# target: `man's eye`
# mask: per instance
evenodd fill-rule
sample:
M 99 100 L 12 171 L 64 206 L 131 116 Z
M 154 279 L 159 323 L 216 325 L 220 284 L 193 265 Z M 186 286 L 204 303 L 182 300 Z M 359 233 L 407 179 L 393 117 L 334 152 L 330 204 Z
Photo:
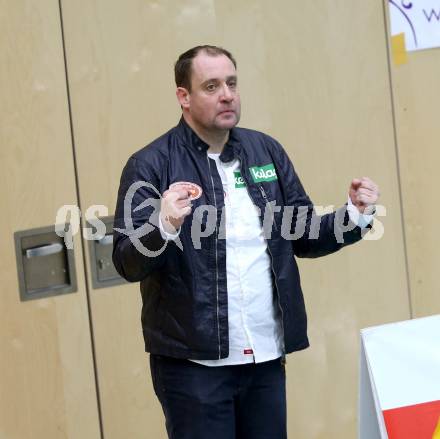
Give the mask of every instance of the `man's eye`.
M 235 89 L 237 85 L 237 82 L 235 81 L 230 81 L 228 84 L 229 88 Z
M 211 83 L 212 84 L 208 84 L 206 87 L 207 90 L 210 91 L 214 91 L 216 89 L 216 85 Z

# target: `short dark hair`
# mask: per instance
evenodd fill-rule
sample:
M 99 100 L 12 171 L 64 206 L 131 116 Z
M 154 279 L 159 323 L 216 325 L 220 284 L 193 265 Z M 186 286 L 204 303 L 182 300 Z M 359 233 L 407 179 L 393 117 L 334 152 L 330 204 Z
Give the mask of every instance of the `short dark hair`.
M 237 68 L 237 64 L 234 58 L 230 52 L 218 46 L 206 45 L 201 45 L 192 48 L 180 55 L 174 67 L 176 86 L 185 88 L 189 91 L 191 91 L 192 63 L 193 59 L 202 51 L 208 55 L 215 56 L 225 55 L 231 60 L 235 68 Z

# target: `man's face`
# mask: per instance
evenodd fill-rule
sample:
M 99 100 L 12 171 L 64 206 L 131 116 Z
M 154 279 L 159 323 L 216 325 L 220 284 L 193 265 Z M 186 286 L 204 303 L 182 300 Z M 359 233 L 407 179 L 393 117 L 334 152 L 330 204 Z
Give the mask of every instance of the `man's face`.
M 187 105 L 181 105 L 186 109 L 189 116 L 195 127 L 202 131 L 213 133 L 228 130 L 235 126 L 239 122 L 241 107 L 237 84 L 237 77 L 236 70 L 231 60 L 226 55 L 211 56 L 201 51 L 193 60 L 192 66 L 191 91 L 187 96 Z

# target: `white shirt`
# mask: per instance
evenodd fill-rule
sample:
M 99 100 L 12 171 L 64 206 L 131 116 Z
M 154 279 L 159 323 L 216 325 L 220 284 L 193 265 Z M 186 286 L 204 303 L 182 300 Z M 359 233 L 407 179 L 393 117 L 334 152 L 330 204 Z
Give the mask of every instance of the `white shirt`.
M 229 356 L 223 359 L 213 360 L 190 360 L 208 366 L 217 366 L 269 361 L 282 356 L 284 343 L 278 295 L 273 286 L 270 259 L 259 216 L 256 208 L 248 194 L 245 184 L 240 178 L 238 158 L 228 163 L 221 162 L 218 154 L 208 154 L 215 162 L 223 185 L 225 205 L 226 231 L 226 257 L 229 341 Z M 370 222 L 372 216 L 360 215 L 349 198 L 349 214 L 351 220 L 362 227 Z M 159 220 L 160 229 L 164 239 L 175 239 L 178 235 L 165 232 Z
M 270 259 L 257 210 L 249 196 L 246 187 L 239 179 L 239 163 L 237 159 L 228 163 L 221 162 L 218 154 L 208 154 L 215 162 L 223 184 L 225 207 L 226 229 L 226 262 L 228 305 L 229 353 L 228 358 L 217 360 L 195 360 L 201 364 L 212 366 L 227 365 L 269 361 L 283 355 L 283 339 L 277 293 L 273 289 Z

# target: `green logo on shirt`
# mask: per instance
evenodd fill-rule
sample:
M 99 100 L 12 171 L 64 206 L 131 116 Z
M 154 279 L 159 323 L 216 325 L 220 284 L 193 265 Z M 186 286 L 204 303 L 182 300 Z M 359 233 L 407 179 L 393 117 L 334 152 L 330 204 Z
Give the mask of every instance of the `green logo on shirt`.
M 245 182 L 242 176 L 240 171 L 234 171 L 235 187 L 236 188 L 245 188 Z
M 257 166 L 249 168 L 251 172 L 251 173 L 254 183 L 265 182 L 263 181 L 268 182 L 272 181 L 277 180 L 277 175 L 273 163 L 270 163 L 270 164 L 260 167 Z

